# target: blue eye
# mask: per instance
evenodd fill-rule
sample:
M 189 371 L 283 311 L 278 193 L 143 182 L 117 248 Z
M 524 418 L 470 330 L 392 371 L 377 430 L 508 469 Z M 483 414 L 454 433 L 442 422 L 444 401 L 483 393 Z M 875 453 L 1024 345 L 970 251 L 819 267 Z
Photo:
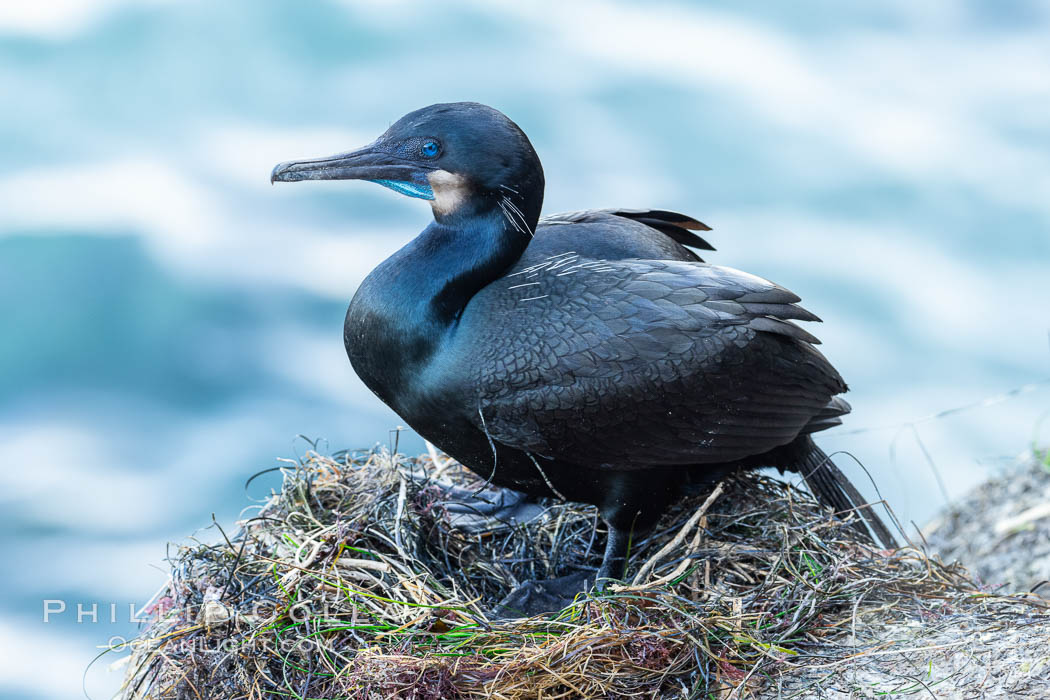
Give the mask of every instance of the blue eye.
M 427 158 L 432 158 L 437 156 L 440 150 L 440 148 L 437 142 L 432 140 L 428 140 L 423 142 L 420 148 L 420 151 L 423 156 Z

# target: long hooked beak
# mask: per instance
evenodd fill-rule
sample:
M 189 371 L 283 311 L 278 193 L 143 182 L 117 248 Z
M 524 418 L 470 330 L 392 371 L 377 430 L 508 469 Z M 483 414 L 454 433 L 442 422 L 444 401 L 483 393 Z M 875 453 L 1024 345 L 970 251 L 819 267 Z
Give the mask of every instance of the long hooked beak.
M 416 163 L 406 162 L 372 144 L 361 149 L 328 157 L 285 162 L 277 165 L 271 173 L 271 182 L 293 182 L 307 180 L 345 180 L 352 179 L 373 181 L 410 196 L 433 200 L 434 195 L 427 178 L 427 170 Z

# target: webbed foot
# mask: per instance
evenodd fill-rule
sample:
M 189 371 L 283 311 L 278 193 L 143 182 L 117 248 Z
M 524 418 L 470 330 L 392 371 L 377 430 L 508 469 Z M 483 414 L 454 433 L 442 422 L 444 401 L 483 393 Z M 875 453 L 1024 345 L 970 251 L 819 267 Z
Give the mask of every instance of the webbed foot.
M 443 489 L 443 495 L 438 503 L 443 505 L 450 517 L 450 523 L 453 527 L 471 533 L 486 532 L 530 522 L 544 513 L 546 508 L 538 502 L 525 494 L 508 489 L 491 487 L 479 491 L 452 486 Z
M 496 606 L 495 616 L 502 619 L 521 617 L 529 617 L 541 614 L 560 611 L 572 603 L 577 595 L 589 589 L 594 582 L 594 573 L 589 571 L 580 571 L 561 577 L 539 581 L 526 582 L 514 589 Z

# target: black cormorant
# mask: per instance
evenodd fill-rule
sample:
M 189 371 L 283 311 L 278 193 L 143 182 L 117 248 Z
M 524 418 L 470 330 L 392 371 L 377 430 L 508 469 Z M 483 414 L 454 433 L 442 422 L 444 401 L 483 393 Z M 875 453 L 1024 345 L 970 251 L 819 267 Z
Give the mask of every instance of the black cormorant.
M 435 221 L 367 276 L 350 303 L 344 327 L 345 348 L 355 370 L 368 387 L 425 438 L 493 484 L 535 496 L 564 498 L 596 505 L 610 530 L 598 579 L 623 577 L 630 536 L 646 532 L 688 483 L 713 481 L 737 469 L 770 466 L 802 473 L 816 496 L 839 512 L 857 508 L 886 547 L 896 546 L 892 536 L 811 438 L 811 433 L 836 425 L 850 407 L 837 396 L 848 389 L 838 373 L 813 345 L 819 341 L 791 321 L 820 320 L 799 306 L 797 296 L 776 284 L 734 269 L 706 264 L 687 247 L 711 249 L 694 231 L 708 228 L 693 218 L 665 211 L 601 210 L 540 217 L 545 181 L 539 159 L 524 132 L 501 112 L 475 102 L 432 105 L 405 115 L 368 147 L 331 157 L 282 163 L 272 171 L 271 181 L 364 179 L 431 202 Z

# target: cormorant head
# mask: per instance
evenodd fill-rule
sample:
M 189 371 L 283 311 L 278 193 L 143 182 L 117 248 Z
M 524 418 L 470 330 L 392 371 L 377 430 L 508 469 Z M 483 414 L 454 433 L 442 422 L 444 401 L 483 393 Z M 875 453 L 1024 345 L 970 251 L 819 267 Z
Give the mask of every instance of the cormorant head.
M 539 216 L 544 184 L 542 168 L 532 145 L 519 127 L 499 111 L 479 103 L 463 102 L 431 105 L 405 115 L 369 146 L 330 157 L 281 163 L 272 170 L 271 182 L 328 179 L 360 179 L 373 181 L 406 195 L 431 200 L 435 218 L 439 221 L 480 214 L 501 207 L 507 212 L 507 201 L 521 213 L 522 223 L 532 231 Z

